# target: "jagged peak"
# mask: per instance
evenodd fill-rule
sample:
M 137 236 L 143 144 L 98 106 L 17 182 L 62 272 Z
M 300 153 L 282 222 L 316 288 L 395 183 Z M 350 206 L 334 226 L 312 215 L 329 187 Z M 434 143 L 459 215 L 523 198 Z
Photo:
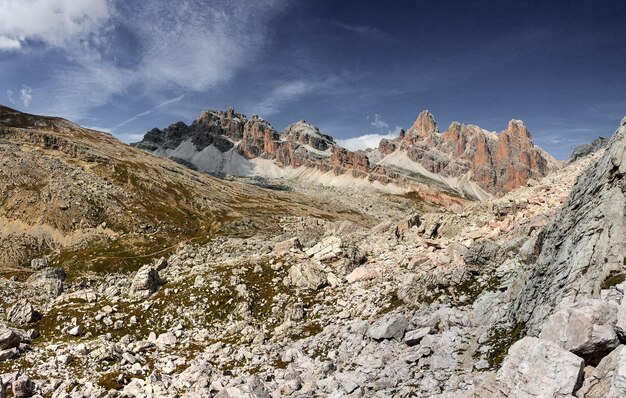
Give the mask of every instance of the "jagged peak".
M 412 129 L 424 134 L 428 135 L 439 132 L 439 128 L 433 115 L 429 110 L 424 110 L 420 112 L 413 125 Z
M 522 120 L 515 119 L 511 119 L 508 124 L 507 128 L 504 133 L 517 135 L 519 138 L 527 139 L 532 143 L 532 136 L 530 132 L 527 128 Z

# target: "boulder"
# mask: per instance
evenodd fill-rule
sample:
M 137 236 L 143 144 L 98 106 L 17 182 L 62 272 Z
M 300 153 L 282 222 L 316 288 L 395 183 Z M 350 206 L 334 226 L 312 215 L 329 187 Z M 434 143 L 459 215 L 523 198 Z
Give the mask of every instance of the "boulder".
M 73 336 L 81 336 L 85 334 L 85 332 L 83 328 L 81 326 L 77 325 L 78 326 L 75 326 L 70 329 L 69 328 L 68 334 L 72 335 Z
M 585 381 L 585 386 L 578 392 L 578 396 L 583 396 L 586 398 L 618 398 L 626 396 L 626 351 L 625 346 L 619 346 L 608 355 L 601 360 L 597 367 L 593 370 L 590 378 Z
M 15 357 L 18 355 L 18 349 L 14 347 L 9 349 L 0 351 L 0 362 L 2 362 Z
M 295 237 L 290 239 L 276 243 L 273 250 L 278 255 L 286 253 L 292 250 L 301 250 L 302 246 L 298 238 Z
M 421 340 L 427 335 L 431 333 L 431 328 L 427 326 L 427 327 L 420 328 L 415 330 L 408 331 L 404 337 L 403 341 L 409 346 L 414 346 L 420 343 Z
M 615 330 L 617 307 L 602 300 L 587 299 L 566 308 L 561 309 L 549 317 L 543 325 L 539 337 L 557 344 L 561 347 L 583 358 L 586 364 L 594 366 L 606 355 L 614 349 L 619 343 Z
M 156 339 L 155 344 L 160 347 L 174 346 L 177 342 L 177 338 L 174 334 L 170 332 L 165 332 L 167 333 L 160 334 Z
M 12 323 L 21 325 L 33 322 L 38 319 L 39 315 L 34 309 L 32 305 L 28 301 L 24 300 L 19 300 L 8 310 L 6 315 L 7 321 Z
M 351 272 L 345 278 L 348 283 L 352 283 L 370 280 L 380 277 L 380 273 L 376 270 L 372 268 L 362 266 L 356 268 Z
M 328 260 L 338 257 L 343 252 L 341 248 L 342 242 L 341 238 L 334 236 L 330 236 L 323 239 L 314 246 L 305 251 L 307 255 L 321 261 Z
M 483 389 L 491 389 L 498 392 L 488 396 L 517 397 L 570 397 L 578 388 L 582 382 L 584 363 L 583 359 L 561 348 L 555 343 L 532 337 L 524 337 L 511 347 L 501 367 L 496 376 L 495 386 L 482 386 Z
M 163 283 L 159 275 L 157 268 L 152 265 L 143 265 L 137 272 L 131 283 L 130 294 L 133 296 L 141 298 L 145 298 L 156 292 Z
M 45 257 L 41 258 L 32 259 L 30 264 L 31 268 L 38 270 L 42 269 L 47 267 L 49 263 L 49 259 Z
M 61 268 L 47 268 L 34 273 L 27 279 L 26 284 L 30 286 L 41 290 L 45 294 L 54 298 L 59 296 L 64 291 L 63 282 L 66 277 L 65 271 Z
M 0 350 L 4 350 L 18 347 L 22 340 L 21 336 L 13 330 L 5 328 L 0 328 Z
M 29 377 L 25 375 L 21 375 L 12 382 L 12 386 L 13 394 L 15 398 L 27 398 L 33 396 L 35 388 L 35 384 Z
M 368 329 L 367 333 L 369 337 L 376 340 L 391 339 L 401 340 L 408 326 L 408 319 L 402 315 L 394 314 L 383 318 L 378 321 Z
M 283 281 L 284 285 L 298 288 L 309 289 L 319 289 L 327 284 L 327 278 L 325 272 L 317 265 L 310 263 L 297 264 L 291 267 Z

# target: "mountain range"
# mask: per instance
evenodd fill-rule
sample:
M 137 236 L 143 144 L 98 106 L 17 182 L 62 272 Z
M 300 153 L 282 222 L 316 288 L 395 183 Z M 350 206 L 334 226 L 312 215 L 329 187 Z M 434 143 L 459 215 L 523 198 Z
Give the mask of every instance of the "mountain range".
M 501 194 L 523 185 L 530 179 L 539 178 L 560 167 L 560 163 L 547 153 L 534 145 L 530 133 L 522 121 L 511 120 L 507 128 L 499 134 L 487 131 L 477 126 L 454 122 L 442 134 L 430 111 L 422 111 L 408 131 L 402 130 L 397 138 L 392 140 L 383 139 L 376 149 L 353 152 L 339 146 L 331 136 L 323 133 L 315 126 L 303 120 L 292 124 L 279 133 L 268 122 L 256 115 L 250 119 L 230 108 L 226 111 L 204 110 L 190 126 L 180 121 L 161 130 L 156 128 L 148 132 L 141 141 L 132 145 L 158 155 L 172 158 L 204 172 L 216 174 L 307 179 L 329 185 L 346 183 L 346 178 L 353 184 L 368 184 L 394 192 L 436 188 L 446 192 L 472 199 L 483 199 L 493 194 Z

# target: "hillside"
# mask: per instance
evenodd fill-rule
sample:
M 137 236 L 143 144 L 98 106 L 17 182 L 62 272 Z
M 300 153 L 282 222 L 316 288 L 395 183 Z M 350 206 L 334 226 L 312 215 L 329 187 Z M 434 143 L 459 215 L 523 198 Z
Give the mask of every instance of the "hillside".
M 0 264 L 7 269 L 29 264 L 32 259 L 47 255 L 53 262 L 69 267 L 111 268 L 129 266 L 136 267 L 153 257 L 168 254 L 180 243 L 207 240 L 219 233 L 247 233 L 261 229 L 275 228 L 280 217 L 297 214 L 333 219 L 338 217 L 367 225 L 372 219 L 354 211 L 298 195 L 220 180 L 203 173 L 195 172 L 172 161 L 154 156 L 124 144 L 108 134 L 86 129 L 62 119 L 24 114 L 5 107 L 0 107 L 0 242 Z

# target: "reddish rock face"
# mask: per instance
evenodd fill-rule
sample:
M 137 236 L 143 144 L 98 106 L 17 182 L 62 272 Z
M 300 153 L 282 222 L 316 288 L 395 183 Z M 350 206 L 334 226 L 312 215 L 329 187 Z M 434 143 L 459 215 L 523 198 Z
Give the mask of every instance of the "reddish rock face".
M 353 169 L 363 173 L 368 173 L 370 169 L 369 161 L 366 155 L 349 151 L 336 145 L 333 149 L 330 160 L 330 164 L 337 170 Z
M 529 178 L 538 178 L 547 174 L 556 161 L 539 149 L 534 147 L 530 133 L 523 123 L 517 120 L 510 121 L 506 130 L 499 134 L 490 133 L 476 126 L 453 122 L 447 130 L 440 134 L 433 116 L 427 111 L 422 111 L 407 134 L 394 140 L 382 140 L 378 150 L 385 156 L 396 150 L 403 150 L 411 160 L 419 163 L 429 171 L 447 176 L 458 176 L 470 173 L 472 179 L 484 189 L 493 193 L 508 191 L 525 184 Z
M 223 153 L 234 149 L 247 159 L 262 158 L 273 160 L 282 166 L 315 168 L 324 172 L 332 171 L 336 174 L 349 174 L 385 184 L 392 183 L 400 185 L 407 183 L 406 177 L 379 165 L 371 165 L 367 155 L 362 152 L 353 152 L 337 146 L 333 138 L 320 132 L 318 128 L 302 120 L 289 126 L 280 134 L 266 121 L 255 115 L 250 120 L 230 107 L 226 112 L 211 110 L 204 111 L 189 127 L 181 121 L 163 130 L 154 129 L 147 133 L 143 141 L 134 145 L 152 151 L 159 148 L 176 149 L 183 141 L 190 140 L 199 151 L 212 144 Z M 382 139 L 377 149 L 384 156 L 399 150 L 406 152 L 408 158 L 418 163 L 431 172 L 453 177 L 468 175 L 484 189 L 493 193 L 508 191 L 524 184 L 530 178 L 538 178 L 548 173 L 555 161 L 533 145 L 530 133 L 521 121 L 511 120 L 507 129 L 498 135 L 486 131 L 476 126 L 453 123 L 441 134 L 433 115 L 428 111 L 422 111 L 406 134 L 403 129 L 397 138 L 392 140 Z
M 413 142 L 422 141 L 428 144 L 435 144 L 438 142 L 439 134 L 439 129 L 432 114 L 427 109 L 421 112 L 411 128 L 406 133 L 404 139 Z

